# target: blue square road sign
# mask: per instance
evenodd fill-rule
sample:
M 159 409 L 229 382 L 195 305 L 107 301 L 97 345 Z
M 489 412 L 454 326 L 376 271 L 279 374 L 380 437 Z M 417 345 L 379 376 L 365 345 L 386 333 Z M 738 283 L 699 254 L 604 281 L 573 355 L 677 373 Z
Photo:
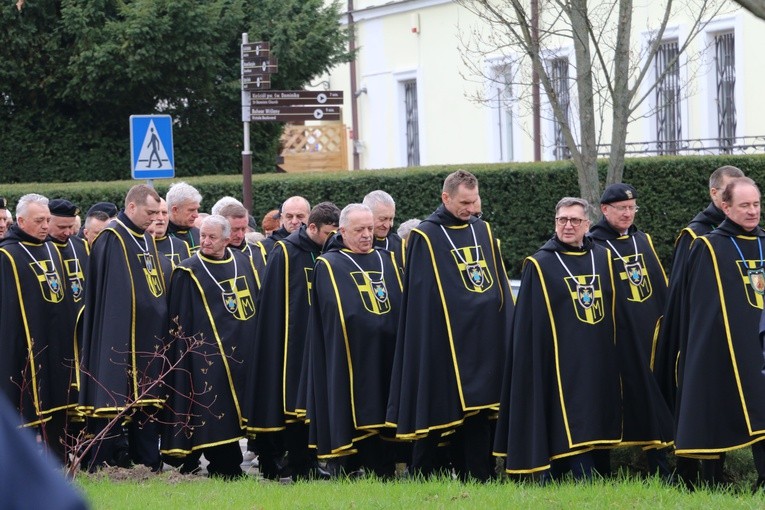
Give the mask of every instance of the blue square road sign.
M 142 180 L 169 178 L 174 178 L 174 158 L 172 134 L 172 120 L 170 115 L 130 115 L 131 160 L 132 178 Z

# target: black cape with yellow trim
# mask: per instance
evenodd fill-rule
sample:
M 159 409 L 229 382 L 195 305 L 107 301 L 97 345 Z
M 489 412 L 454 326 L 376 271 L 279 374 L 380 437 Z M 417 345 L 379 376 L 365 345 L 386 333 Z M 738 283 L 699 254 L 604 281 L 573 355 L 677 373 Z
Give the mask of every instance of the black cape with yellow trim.
M 682 318 L 687 321 L 687 336 L 681 341 L 677 403 L 676 453 L 683 456 L 703 456 L 737 449 L 765 438 L 765 376 L 762 372 L 763 361 L 758 332 L 765 287 L 765 270 L 762 258 L 765 247 L 765 233 L 760 228 L 747 232 L 727 218 L 718 228 L 693 242 L 688 262 L 687 291 Z
M 65 269 L 65 273 L 68 285 L 68 289 L 73 301 L 76 305 L 76 312 L 77 314 L 84 305 L 85 283 L 85 275 L 87 271 L 90 251 L 89 246 L 85 240 L 76 236 L 70 236 L 66 242 L 61 242 L 49 236 L 47 240 L 53 243 L 60 253 Z
M 231 246 L 233 249 L 237 249 L 246 255 L 251 260 L 251 264 L 254 269 L 256 282 L 258 289 L 261 289 L 263 278 L 265 271 L 265 265 L 261 250 L 256 244 L 250 243 L 245 240 L 238 246 Z
M 255 244 L 260 248 L 260 250 L 262 255 L 265 262 L 267 262 L 269 256 L 277 241 L 285 239 L 290 235 L 290 232 L 288 231 L 283 226 L 278 229 L 274 231 L 265 239 Z
M 725 220 L 725 214 L 711 202 L 708 207 L 695 216 L 688 226 L 682 230 L 676 238 L 669 280 L 667 302 L 658 337 L 654 367 L 654 374 L 668 407 L 674 412 L 676 408 L 677 374 L 677 365 L 679 357 L 680 340 L 687 335 L 686 325 L 684 321 L 680 320 L 686 288 L 687 269 L 691 243 L 698 237 L 709 233 Z
M 80 367 L 79 363 L 81 350 L 82 326 L 82 314 L 84 310 L 85 290 L 85 277 L 89 263 L 90 247 L 85 240 L 76 236 L 70 236 L 68 240 L 63 243 L 49 236 L 48 240 L 58 249 L 64 266 L 68 292 L 71 298 L 71 312 L 75 330 L 74 375 L 70 397 L 73 403 L 77 402 L 76 390 L 79 386 Z
M 455 217 L 441 205 L 432 215 L 413 230 L 407 242 L 407 257 L 404 292 L 387 417 L 389 424 L 396 427 L 397 437 L 404 439 L 425 435 L 431 430 L 447 428 L 461 423 L 467 413 L 483 409 L 498 409 L 502 374 L 514 306 L 499 248 L 488 224 L 472 216 L 467 223 Z
M 173 267 L 177 266 L 184 260 L 190 257 L 191 253 L 188 244 L 180 238 L 167 235 L 160 237 L 156 237 L 155 240 L 158 252 L 163 255 L 171 261 Z
M 74 304 L 68 291 L 63 263 L 59 253 L 51 242 L 43 242 L 23 232 L 17 225 L 12 225 L 0 245 L 0 380 L 0 390 L 20 413 L 26 425 L 35 425 L 48 420 L 51 413 L 73 407 L 74 403 L 70 401 L 70 390 L 74 381 Z
M 252 346 L 255 335 L 257 286 L 251 261 L 243 252 L 228 248 L 223 259 L 214 259 L 198 253 L 175 268 L 171 279 L 168 310 L 170 321 L 169 329 L 175 332 L 169 361 L 177 365 L 166 381 L 169 389 L 166 401 L 168 413 L 162 436 L 162 453 L 172 455 L 186 455 L 195 450 L 237 441 L 244 436 L 242 413 L 242 400 L 248 366 L 252 361 Z M 192 338 L 200 342 L 191 346 L 183 338 Z
M 583 452 L 596 446 L 606 447 L 618 444 L 622 436 L 621 393 L 615 339 L 613 270 L 609 251 L 586 237 L 582 248 L 573 248 L 554 237 L 536 253 L 525 260 L 512 328 L 512 355 L 508 356 L 494 446 L 494 455 L 505 457 L 505 469 L 511 473 L 528 473 L 548 469 L 552 460 Z M 560 256 L 568 270 L 561 263 L 556 255 Z
M 652 371 L 655 352 L 655 344 L 666 304 L 667 288 L 667 278 L 649 235 L 631 226 L 625 236 L 615 231 L 604 218 L 591 228 L 590 235 L 596 243 L 610 249 L 616 284 L 616 306 L 617 346 L 622 384 L 624 422 L 623 443 L 631 443 L 660 445 L 671 443 L 674 436 L 673 417 L 663 397 Z
M 309 423 L 309 445 L 316 448 L 319 458 L 339 456 L 355 453 L 354 443 L 379 432 L 384 428 L 403 283 L 391 252 L 374 249 L 364 254 L 358 254 L 344 248 L 333 247 L 318 258 L 314 269 L 306 347 L 309 351 L 309 365 L 307 391 L 307 416 Z M 342 237 L 338 235 L 333 239 L 342 246 Z
M 305 225 L 277 243 L 269 256 L 259 301 L 259 318 L 256 325 L 255 348 L 249 370 L 245 406 L 248 430 L 252 432 L 284 429 L 286 422 L 295 421 L 298 417 L 297 405 L 298 393 L 303 366 L 313 267 L 322 249 L 308 237 Z
M 98 236 L 93 245 L 86 279 L 88 283 L 83 321 L 79 407 L 80 412 L 97 416 L 111 416 L 131 405 L 161 405 L 163 390 L 155 385 L 164 361 L 156 352 L 162 349 L 167 329 L 167 299 L 164 275 L 154 238 L 135 226 L 122 211 Z
M 382 238 L 374 237 L 373 244 L 374 248 L 381 248 L 393 253 L 398 267 L 403 272 L 405 265 L 405 256 L 403 240 L 398 234 L 391 230 L 386 237 Z
M 186 243 L 191 254 L 197 253 L 195 252 L 199 250 L 199 229 L 196 227 L 183 227 L 176 224 L 171 221 L 168 221 L 168 226 L 166 234 L 168 236 L 180 239 Z

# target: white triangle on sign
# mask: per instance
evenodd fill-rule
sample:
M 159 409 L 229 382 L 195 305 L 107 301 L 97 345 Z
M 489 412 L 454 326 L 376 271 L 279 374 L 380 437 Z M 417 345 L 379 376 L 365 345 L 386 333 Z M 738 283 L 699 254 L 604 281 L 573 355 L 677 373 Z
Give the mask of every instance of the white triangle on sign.
M 135 166 L 135 170 L 171 170 L 172 166 L 161 139 L 157 133 L 153 120 L 150 120 L 137 161 Z

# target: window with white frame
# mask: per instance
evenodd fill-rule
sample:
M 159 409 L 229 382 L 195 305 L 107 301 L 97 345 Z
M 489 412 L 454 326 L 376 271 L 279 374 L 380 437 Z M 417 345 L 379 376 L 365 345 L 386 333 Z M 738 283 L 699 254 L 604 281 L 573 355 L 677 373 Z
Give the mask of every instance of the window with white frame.
M 736 122 L 735 87 L 736 76 L 735 55 L 735 39 L 733 31 L 715 34 L 714 40 L 715 54 L 716 88 L 717 118 L 717 137 L 721 153 L 730 153 L 735 143 L 736 133 Z
M 408 80 L 402 82 L 404 95 L 405 115 L 406 139 L 407 166 L 419 166 L 420 162 L 419 141 L 418 113 L 417 98 L 417 84 L 416 80 Z
M 499 161 L 513 161 L 514 157 L 513 134 L 513 118 L 511 106 L 512 94 L 512 77 L 509 64 L 500 66 L 494 69 L 494 79 L 492 83 L 492 95 L 491 95 L 494 119 L 494 124 L 496 129 L 499 149 Z
M 679 53 L 677 40 L 661 42 L 656 55 L 654 69 L 658 81 L 655 91 L 657 152 L 662 155 L 671 154 L 677 154 L 682 136 L 682 129 L 680 103 L 680 77 L 678 57 Z
M 559 57 L 549 61 L 549 73 L 555 97 L 549 100 L 557 102 L 563 114 L 563 118 L 562 122 L 558 117 L 553 117 L 553 138 L 554 144 L 553 155 L 555 160 L 570 159 L 570 151 L 567 147 L 563 133 L 563 126 L 569 124 L 570 101 L 569 80 L 569 61 L 568 57 Z

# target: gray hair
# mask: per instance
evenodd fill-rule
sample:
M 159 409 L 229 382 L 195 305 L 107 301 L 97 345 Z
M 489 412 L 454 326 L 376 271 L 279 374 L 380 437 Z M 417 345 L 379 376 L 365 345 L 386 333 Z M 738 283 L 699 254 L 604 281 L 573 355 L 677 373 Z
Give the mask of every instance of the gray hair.
M 16 217 L 26 217 L 27 211 L 30 204 L 34 203 L 48 207 L 49 199 L 42 195 L 34 193 L 30 193 L 22 196 L 19 200 L 16 207 Z
M 364 198 L 362 203 L 368 207 L 372 210 L 381 205 L 395 207 L 395 202 L 391 195 L 386 192 L 382 190 L 376 190 L 367 194 Z
M 224 217 L 220 215 L 213 215 L 205 216 L 200 225 L 200 229 L 206 226 L 217 226 L 222 228 L 222 234 L 224 238 L 230 238 L 231 231 L 231 227 L 229 221 Z
M 166 200 L 169 211 L 174 206 L 179 206 L 184 203 L 189 202 L 194 202 L 198 204 L 202 202 L 202 196 L 196 188 L 184 182 L 180 182 L 172 185 L 169 189 L 166 195 Z
M 348 226 L 349 220 L 348 218 L 350 214 L 359 211 L 364 211 L 372 213 L 371 209 L 367 206 L 363 204 L 357 203 L 353 203 L 344 207 L 340 213 L 339 222 L 339 227 L 344 228 Z
M 260 232 L 249 232 L 245 234 L 245 238 L 248 243 L 254 244 L 266 239 L 266 236 L 264 235 Z
M 421 223 L 420 219 L 415 218 L 407 220 L 400 225 L 397 231 L 397 233 L 402 239 L 406 239 L 414 228 L 415 228 Z
M 710 176 L 709 181 L 709 189 L 715 189 L 720 187 L 725 177 L 732 178 L 746 177 L 743 171 L 737 167 L 728 165 L 717 168 Z
M 216 214 L 220 214 L 224 207 L 230 205 L 234 205 L 243 206 L 242 202 L 235 198 L 230 196 L 224 196 L 216 202 L 213 206 L 211 210 L 211 214 L 215 215 Z
M 561 208 L 566 207 L 577 206 L 581 206 L 586 214 L 588 217 L 591 211 L 591 207 L 589 203 L 584 199 L 577 197 L 564 197 L 556 204 L 555 211 L 556 216 Z

